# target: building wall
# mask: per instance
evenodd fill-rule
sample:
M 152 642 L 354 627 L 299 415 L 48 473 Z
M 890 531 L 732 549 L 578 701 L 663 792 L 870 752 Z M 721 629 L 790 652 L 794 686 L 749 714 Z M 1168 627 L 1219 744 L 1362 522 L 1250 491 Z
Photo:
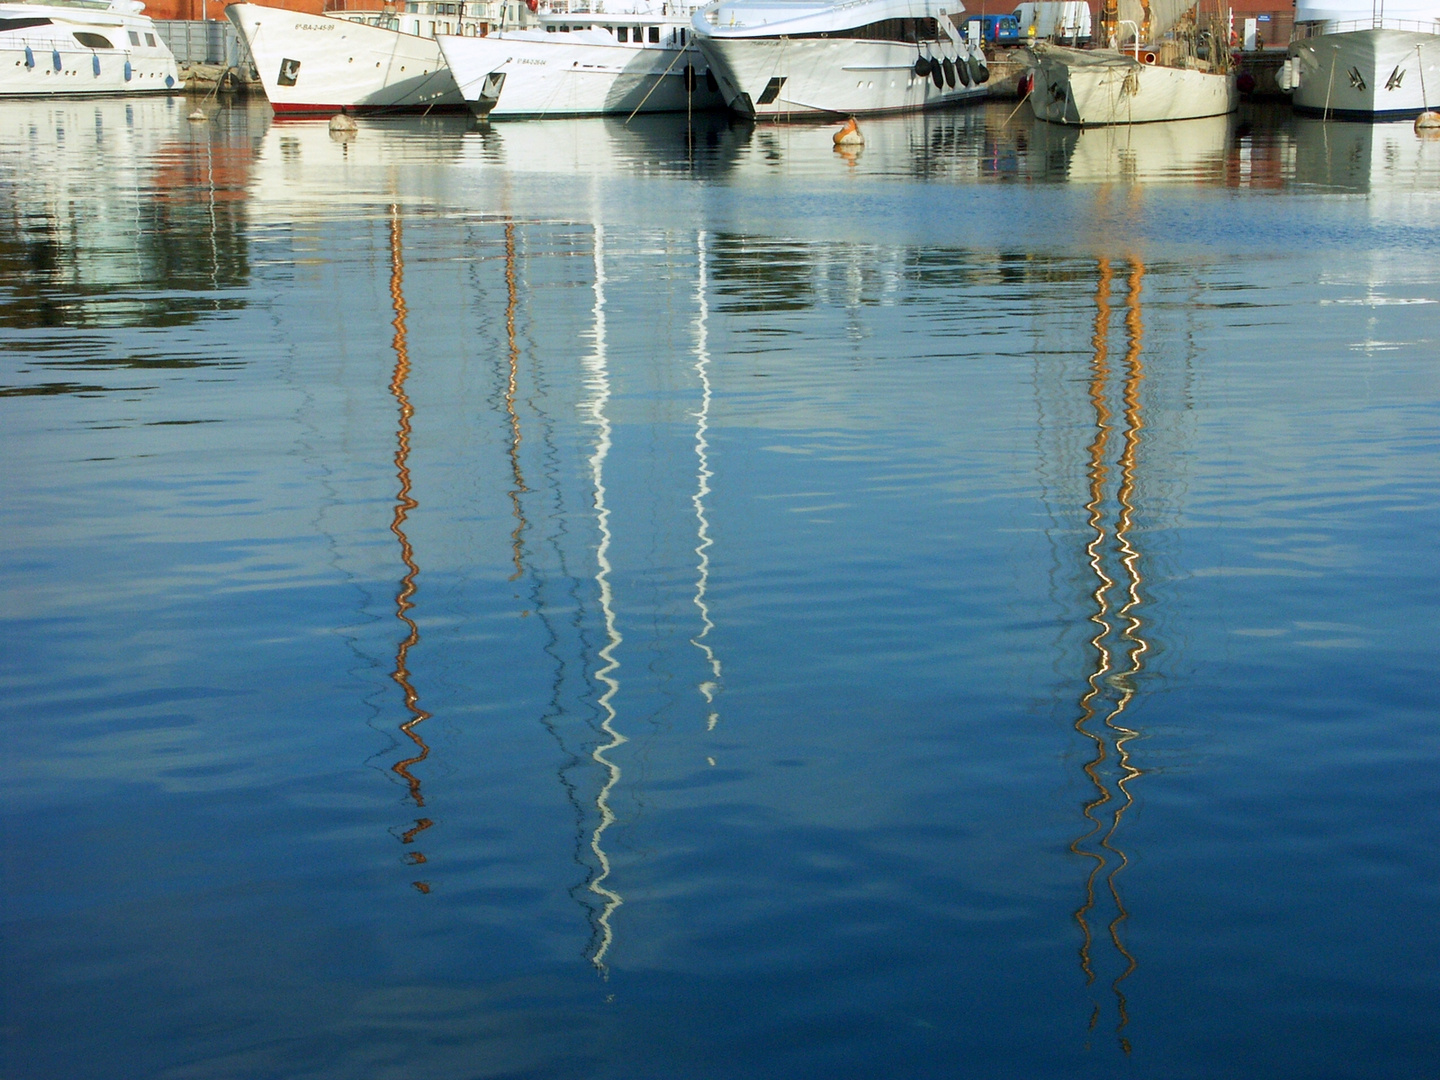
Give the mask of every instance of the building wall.
M 228 5 L 227 0 L 146 0 L 145 14 L 155 19 L 197 20 L 202 18 L 224 19 L 223 9 Z M 262 0 L 264 5 L 315 14 L 322 13 L 326 0 Z

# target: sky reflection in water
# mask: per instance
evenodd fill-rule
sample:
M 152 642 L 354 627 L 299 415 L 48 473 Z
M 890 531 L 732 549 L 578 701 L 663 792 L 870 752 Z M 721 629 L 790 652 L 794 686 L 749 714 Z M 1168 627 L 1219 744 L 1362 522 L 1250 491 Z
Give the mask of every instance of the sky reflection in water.
M 1435 444 L 1440 148 L 1399 125 L 1319 124 L 1274 113 L 1133 132 L 1049 130 L 997 107 L 870 124 L 859 156 L 833 153 L 828 129 L 646 119 L 473 126 L 453 117 L 363 123 L 353 142 L 252 107 L 192 126 L 182 100 L 0 106 L 0 331 L 11 506 L 6 523 L 6 1072 L 18 1076 L 1399 1076 L 1433 1069 L 1436 1026 Z

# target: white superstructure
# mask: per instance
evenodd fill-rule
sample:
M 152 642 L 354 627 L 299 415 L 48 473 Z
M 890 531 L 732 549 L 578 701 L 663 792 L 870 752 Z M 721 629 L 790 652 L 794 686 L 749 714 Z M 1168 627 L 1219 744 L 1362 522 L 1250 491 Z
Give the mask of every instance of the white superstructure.
M 529 15 L 525 5 L 514 0 L 402 0 L 379 9 L 348 10 L 341 8 L 314 15 L 248 3 L 231 4 L 225 11 L 248 46 L 270 104 L 279 115 L 331 114 L 342 108 L 359 113 L 461 109 L 464 103 L 434 38 L 441 34 L 480 35 L 508 21 L 520 22 Z
M 982 50 L 965 44 L 950 16 L 965 10 L 960 0 L 846 0 L 837 4 L 810 0 L 717 0 L 696 13 L 692 22 L 697 42 L 715 73 L 727 105 L 744 115 L 777 117 L 812 114 L 857 115 L 909 111 L 945 106 L 985 95 L 989 72 Z
M 535 27 L 491 33 L 486 37 L 441 36 L 438 43 L 465 100 L 474 114 L 484 117 L 551 117 L 701 110 L 722 106 L 717 82 L 691 40 L 690 17 L 697 5 L 669 0 L 652 4 L 641 0 L 550 0 L 537 6 Z
M 1364 0 L 1320 0 L 1314 3 L 1298 0 L 1295 31 L 1287 60 L 1278 77 L 1281 88 L 1291 92 L 1294 108 L 1302 113 L 1361 120 L 1414 117 L 1427 108 L 1440 107 L 1440 3 L 1435 0 Z
M 137 0 L 56 0 L 50 3 L 0 3 L 0 97 L 27 95 L 105 95 L 173 92 L 182 88 L 174 56 L 158 36 L 151 18 L 142 14 L 145 5 Z

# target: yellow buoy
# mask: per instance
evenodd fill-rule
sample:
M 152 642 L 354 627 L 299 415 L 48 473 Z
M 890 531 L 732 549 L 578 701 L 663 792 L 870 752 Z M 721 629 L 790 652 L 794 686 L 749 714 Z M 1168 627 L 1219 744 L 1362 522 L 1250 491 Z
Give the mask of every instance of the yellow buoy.
M 1414 127 L 1417 133 L 1424 132 L 1440 132 L 1440 113 L 1428 110 L 1419 114 L 1414 123 Z
M 353 118 L 342 112 L 332 117 L 329 122 L 329 129 L 331 133 L 344 132 L 350 132 L 352 133 L 357 131 L 357 125 Z
M 863 145 L 865 141 L 858 128 L 855 118 L 851 117 L 842 128 L 832 137 L 835 147 L 854 147 Z

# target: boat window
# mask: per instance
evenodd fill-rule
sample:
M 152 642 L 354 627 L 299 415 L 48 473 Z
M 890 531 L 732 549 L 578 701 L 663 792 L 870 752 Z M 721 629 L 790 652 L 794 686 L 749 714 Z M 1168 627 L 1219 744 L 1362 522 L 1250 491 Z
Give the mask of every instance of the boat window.
M 791 35 L 795 39 L 833 38 L 873 40 L 912 43 L 919 41 L 932 41 L 940 39 L 938 25 L 934 18 L 915 19 L 888 19 L 860 26 L 825 32 Z
M 558 28 L 554 25 L 546 25 L 546 31 L 552 33 L 557 32 Z
M 413 0 L 407 1 L 405 8 L 406 13 L 414 14 L 419 12 L 419 4 Z
M 660 40 L 660 28 L 653 26 L 649 28 L 649 41 L 652 43 L 658 44 Z
M 51 19 L 35 17 L 36 18 L 0 18 L 0 32 L 10 31 L 40 26 L 51 25 Z
M 93 49 L 110 49 L 114 47 L 108 39 L 101 35 L 93 33 L 76 31 L 74 35 L 76 40 L 83 46 Z
M 134 46 L 138 46 L 142 43 L 138 32 L 132 30 L 128 32 L 130 44 Z
M 147 47 L 156 47 L 157 43 L 155 35 L 147 32 L 144 35 Z
M 624 26 L 618 26 L 615 31 L 617 40 L 623 43 L 628 41 L 628 28 Z

